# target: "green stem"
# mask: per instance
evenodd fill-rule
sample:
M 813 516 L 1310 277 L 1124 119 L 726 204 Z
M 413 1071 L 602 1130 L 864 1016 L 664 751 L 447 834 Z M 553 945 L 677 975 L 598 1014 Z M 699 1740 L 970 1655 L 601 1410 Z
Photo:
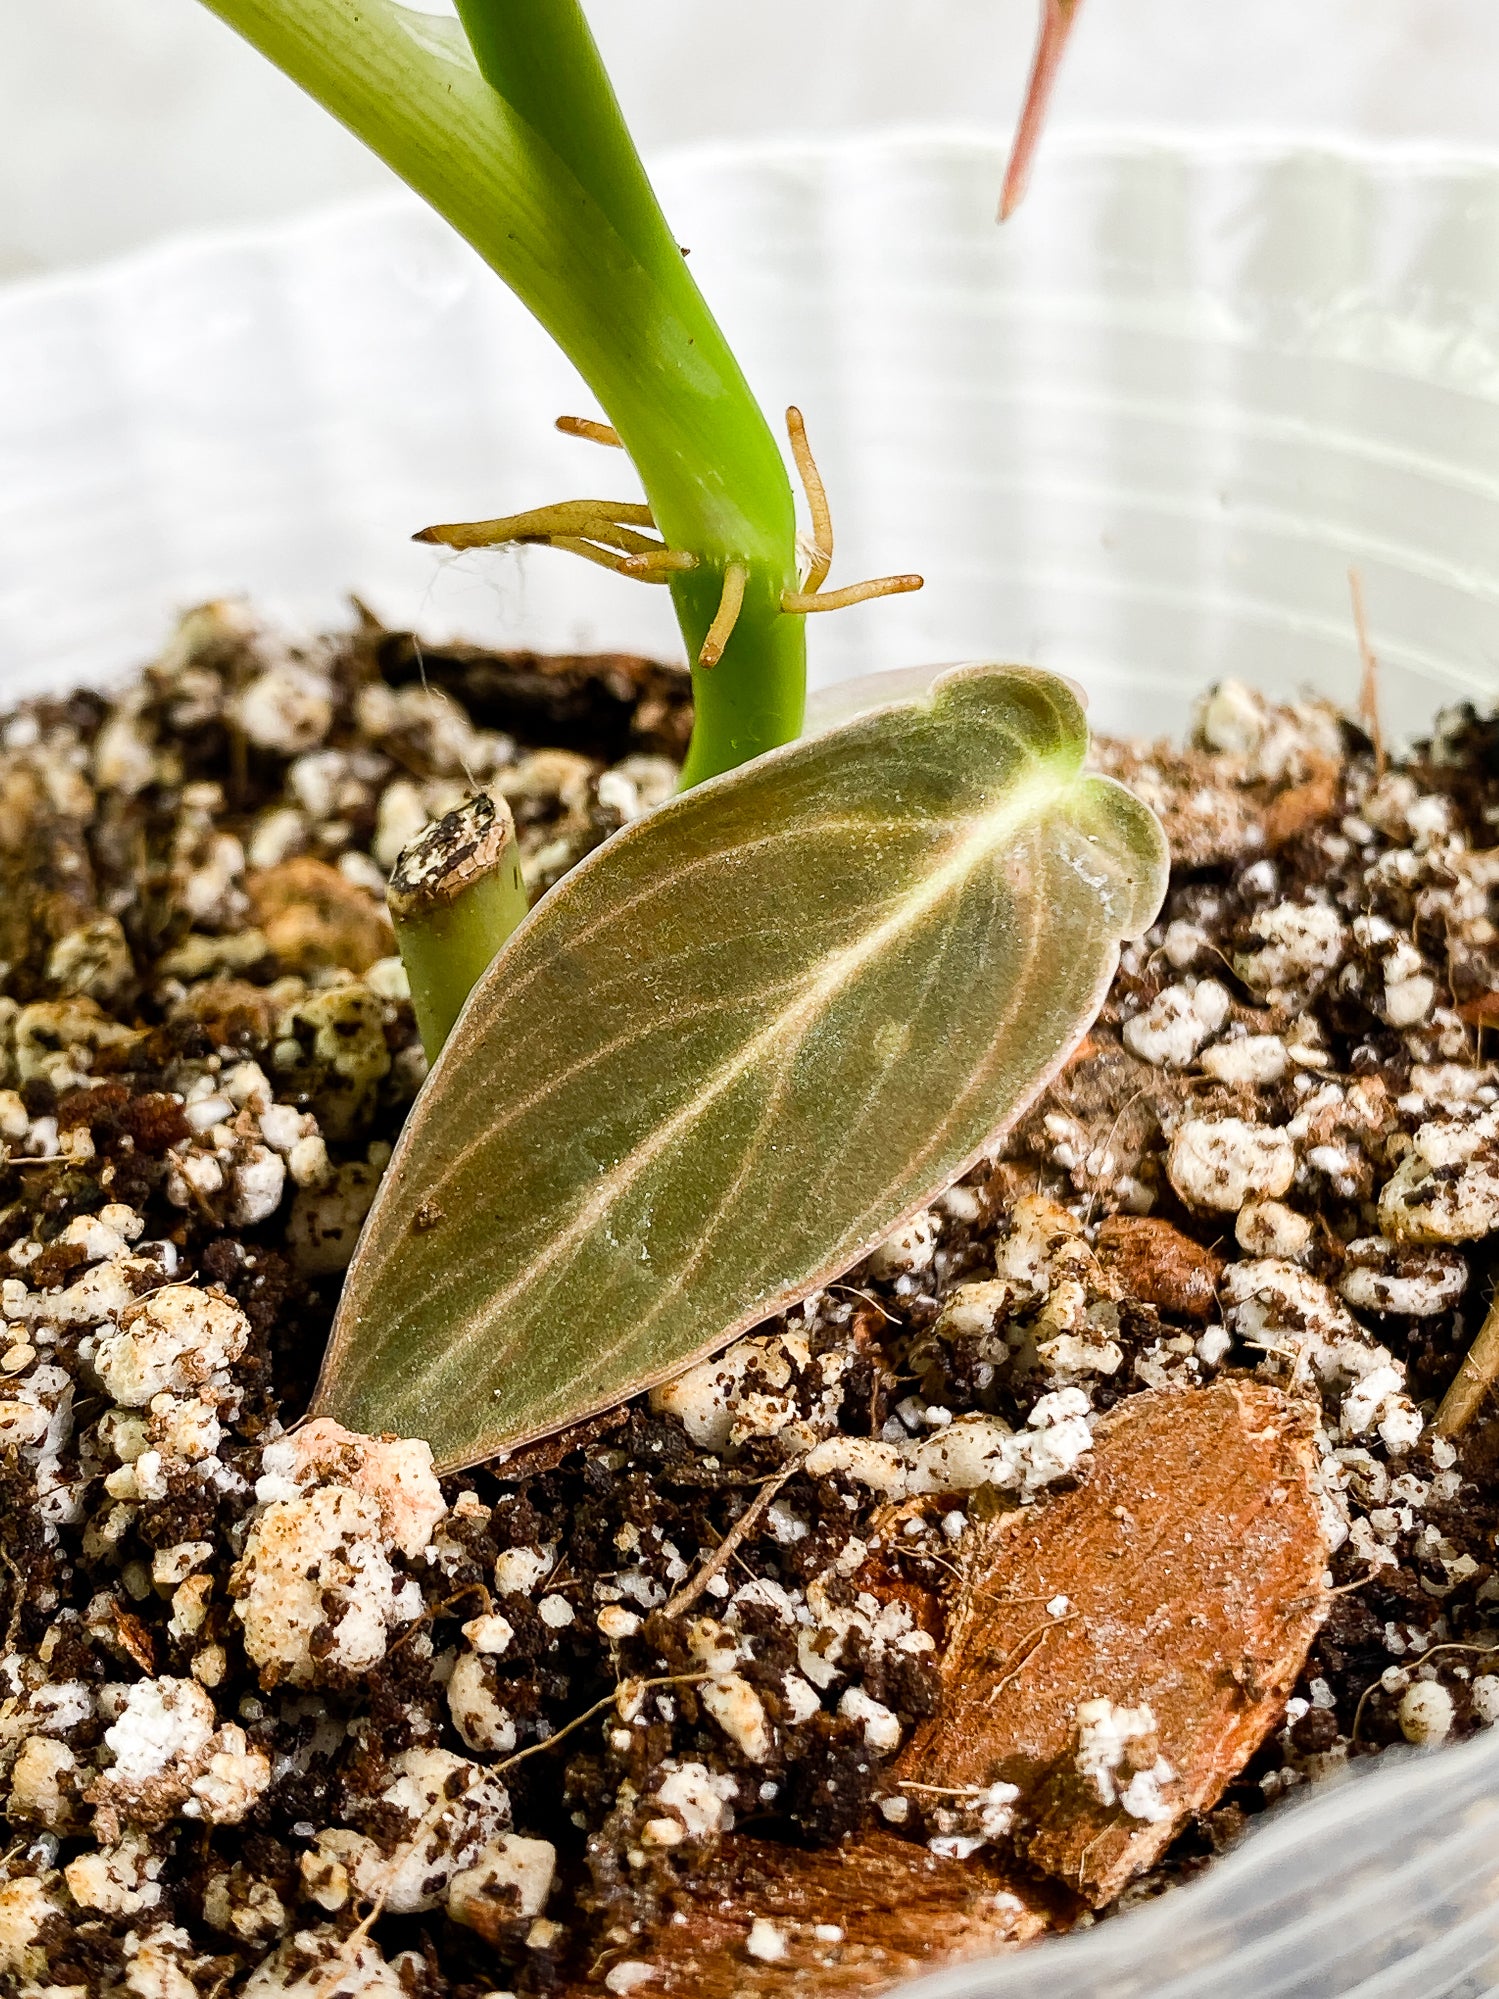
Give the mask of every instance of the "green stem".
M 690 657 L 695 660 L 718 603 L 725 567 L 745 563 L 750 578 L 739 626 L 717 667 L 693 672 L 698 721 L 682 782 L 695 783 L 797 735 L 806 686 L 804 620 L 780 611 L 781 591 L 796 586 L 794 507 L 780 449 L 690 274 L 639 161 L 578 0 L 458 0 L 464 29 L 385 0 L 204 0 L 207 4 L 334 113 L 444 216 L 516 292 L 579 369 L 632 457 L 665 540 L 697 555 L 700 567 L 673 580 L 671 591 Z

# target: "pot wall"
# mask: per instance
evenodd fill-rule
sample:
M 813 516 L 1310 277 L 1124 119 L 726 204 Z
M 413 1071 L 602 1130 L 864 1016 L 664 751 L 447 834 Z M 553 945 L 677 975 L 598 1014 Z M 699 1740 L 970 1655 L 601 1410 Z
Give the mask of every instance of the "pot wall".
M 1125 140 L 1052 146 L 1018 224 L 992 228 L 1001 159 L 988 145 L 916 140 L 703 155 L 662 166 L 668 208 L 767 403 L 801 402 L 831 490 L 840 542 L 834 579 L 919 566 L 926 593 L 813 622 L 815 675 L 821 683 L 910 662 L 980 656 L 1036 660 L 1083 680 L 1103 728 L 1179 727 L 1195 690 L 1223 674 L 1350 699 L 1358 679 L 1346 571 L 1361 570 L 1381 659 L 1387 726 L 1414 730 L 1445 700 L 1495 692 L 1499 630 L 1499 162 Z M 553 413 L 589 407 L 567 371 L 491 277 L 414 202 L 399 195 L 276 232 L 184 242 L 96 272 L 0 292 L 0 668 L 5 694 L 119 675 L 152 651 L 175 607 L 240 589 L 302 621 L 336 616 L 350 587 L 390 618 L 513 645 L 674 648 L 663 598 L 546 554 L 437 561 L 405 539 L 423 521 L 503 511 L 620 479 L 622 468 L 548 428 Z M 1391 1765 L 1289 1811 L 1190 1890 L 1040 1953 L 923 1982 L 926 1999 L 1200 1999 L 1232 1989 L 1240 1999 L 1426 1999 L 1499 1990 L 1499 1738 L 1442 1757 Z
M 1443 700 L 1488 689 L 1499 646 L 1499 165 L 1399 150 L 1361 155 L 1228 142 L 1187 149 L 1141 138 L 1053 146 L 1022 215 L 1003 232 L 991 220 L 1002 159 L 990 144 L 915 139 L 701 152 L 664 161 L 658 178 L 681 239 L 771 408 L 799 401 L 824 465 L 840 537 L 834 580 L 917 567 L 928 590 L 813 622 L 814 677 L 821 682 L 914 661 L 982 656 L 1036 660 L 1082 679 L 1105 728 L 1179 723 L 1193 690 L 1226 673 L 1349 697 L 1357 678 L 1346 571 L 1362 571 L 1393 728 L 1417 728 Z M 273 232 L 186 240 L 98 271 L 0 292 L 0 664 L 10 688 L 114 675 L 151 650 L 176 605 L 244 589 L 302 619 L 337 616 L 347 586 L 396 619 L 509 644 L 676 647 L 665 599 L 552 554 L 438 559 L 405 539 L 426 520 L 498 513 L 626 478 L 622 464 L 549 429 L 553 413 L 588 406 L 580 386 L 493 277 L 418 204 L 399 194 Z

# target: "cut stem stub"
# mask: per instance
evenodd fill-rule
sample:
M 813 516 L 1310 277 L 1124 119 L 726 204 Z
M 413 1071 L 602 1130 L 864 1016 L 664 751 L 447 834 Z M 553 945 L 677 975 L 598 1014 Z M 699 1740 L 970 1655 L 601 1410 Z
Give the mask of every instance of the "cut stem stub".
M 505 801 L 480 792 L 427 828 L 401 852 L 388 885 L 388 900 L 427 1061 L 435 1060 L 473 987 L 529 908 L 511 811 Z

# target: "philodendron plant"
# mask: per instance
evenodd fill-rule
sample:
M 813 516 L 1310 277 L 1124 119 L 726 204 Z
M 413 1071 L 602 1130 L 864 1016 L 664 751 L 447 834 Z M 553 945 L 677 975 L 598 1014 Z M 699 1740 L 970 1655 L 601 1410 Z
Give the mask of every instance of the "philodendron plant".
M 670 588 L 693 666 L 695 725 L 680 796 L 604 844 L 526 915 L 503 804 L 480 798 L 424 835 L 396 868 L 391 901 L 432 1070 L 396 1151 L 350 1270 L 315 1405 L 355 1429 L 425 1435 L 444 1469 L 477 1462 L 618 1403 L 840 1274 L 982 1155 L 1064 1062 L 1102 1004 L 1122 941 L 1149 926 L 1165 892 L 1165 844 L 1151 813 L 1114 783 L 1084 774 L 1087 726 L 1070 685 L 1026 668 L 964 666 L 802 741 L 807 614 L 920 583 L 912 576 L 826 590 L 832 547 L 826 504 L 798 414 L 788 419 L 811 516 L 811 559 L 799 568 L 793 495 L 781 451 L 688 270 L 636 154 L 577 0 L 458 0 L 458 23 L 381 0 L 207 0 L 386 158 L 466 236 L 550 330 L 598 398 L 608 422 L 573 418 L 564 427 L 629 453 L 646 501 L 571 500 L 500 520 L 423 531 L 448 547 L 545 543 Z

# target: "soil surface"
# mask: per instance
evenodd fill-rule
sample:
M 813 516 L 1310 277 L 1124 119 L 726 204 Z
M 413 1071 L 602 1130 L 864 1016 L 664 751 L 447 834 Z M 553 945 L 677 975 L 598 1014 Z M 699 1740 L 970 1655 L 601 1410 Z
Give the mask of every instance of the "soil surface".
M 1156 1892 L 1208 1862 L 1274 1801 L 1390 1744 L 1455 1740 L 1499 1717 L 1499 1429 L 1491 1399 L 1454 1440 L 1432 1418 L 1485 1314 L 1499 1211 L 1499 842 L 1499 725 L 1455 712 L 1402 764 L 1320 703 L 1277 708 L 1230 684 L 1205 699 L 1188 749 L 1099 744 L 1095 757 L 1161 812 L 1176 862 L 1161 922 L 1124 956 L 1105 1011 L 1072 1062 L 995 1157 L 841 1282 L 653 1395 L 506 1461 L 438 1482 L 423 1444 L 301 1424 L 342 1272 L 425 1067 L 383 900 L 401 846 L 478 787 L 510 801 L 533 893 L 672 788 L 690 721 L 684 677 L 644 661 L 433 651 L 375 627 L 295 646 L 224 604 L 191 614 L 157 661 L 117 694 L 28 702 L 0 719 L 0 1645 L 0 1760 L 10 1838 L 0 1870 L 0 1990 L 67 1999 L 228 1999 L 873 1991 L 961 1952 L 1022 1943 Z

